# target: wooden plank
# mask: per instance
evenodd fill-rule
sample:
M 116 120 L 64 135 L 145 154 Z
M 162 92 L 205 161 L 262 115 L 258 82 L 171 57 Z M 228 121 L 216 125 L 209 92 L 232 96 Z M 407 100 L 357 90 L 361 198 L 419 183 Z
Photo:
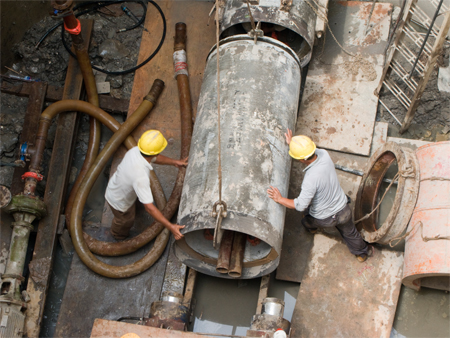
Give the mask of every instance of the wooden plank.
M 353 1 L 339 2 L 332 1 L 329 6 L 329 22 L 338 40 L 345 50 L 360 57 L 353 57 L 344 52 L 332 38 L 326 38 L 324 50 L 320 47 L 316 49 L 308 71 L 297 123 L 297 132 L 311 137 L 319 147 L 334 150 L 362 155 L 369 155 L 378 102 L 377 98 L 373 93 L 379 82 L 382 70 L 384 58 L 384 50 L 389 32 L 391 4 L 376 4 L 370 21 L 373 27 L 367 35 L 365 34 L 366 20 L 373 4 Z
M 147 326 L 131 324 L 130 323 L 118 322 L 100 319 L 96 319 L 90 337 L 93 338 L 119 338 L 128 333 L 132 333 L 136 334 L 140 337 L 155 338 L 204 338 L 206 335 L 200 335 L 190 332 L 186 332 L 155 328 Z
M 189 308 L 190 310 L 192 303 L 194 291 L 197 275 L 197 271 L 193 270 L 194 269 L 189 269 L 188 277 L 187 279 L 186 288 L 183 299 L 183 305 Z
M 270 281 L 270 274 L 268 275 L 266 275 L 261 278 L 260 290 L 259 292 L 257 306 L 255 314 L 257 315 L 262 313 L 262 303 L 265 298 L 267 298 Z
M 49 166 L 48 177 L 44 199 L 49 214 L 39 222 L 37 237 L 32 259 L 30 266 L 30 277 L 28 282 L 27 291 L 31 299 L 28 305 L 25 327 L 27 337 L 39 337 L 45 303 L 47 295 L 53 262 L 57 228 L 63 206 L 66 189 L 70 171 L 70 165 L 72 158 L 72 143 L 76 133 L 77 115 L 76 111 L 59 115 L 51 161 Z M 64 90 L 63 99 L 79 99 L 81 92 L 83 80 L 77 61 L 71 57 L 69 63 Z M 93 25 L 93 20 L 82 20 L 82 32 L 85 43 L 89 43 Z
M 128 110 L 129 101 L 124 99 L 118 99 L 108 95 L 99 95 L 99 104 L 102 109 L 109 113 L 122 114 L 126 114 Z M 2 92 L 24 97 L 30 95 L 33 82 L 19 82 L 15 80 L 14 83 L 8 82 L 6 80 L 2 80 L 1 89 Z M 49 85 L 46 92 L 45 101 L 50 102 L 54 102 L 62 100 L 63 94 L 63 88 Z
M 362 337 L 389 337 L 392 327 L 401 286 L 403 262 L 403 253 L 384 249 L 374 248 L 374 253 L 366 262 L 361 263 L 349 252 L 347 247 L 342 241 L 316 233 L 306 274 L 300 287 L 291 323 L 292 337 Z

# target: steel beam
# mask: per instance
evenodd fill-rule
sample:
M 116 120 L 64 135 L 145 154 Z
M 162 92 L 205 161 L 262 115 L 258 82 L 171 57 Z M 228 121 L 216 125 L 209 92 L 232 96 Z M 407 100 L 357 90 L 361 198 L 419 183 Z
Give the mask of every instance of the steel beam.
M 43 83 L 41 82 L 25 82 L 18 80 L 14 80 L 14 82 L 8 82 L 8 78 L 2 76 L 3 80 L 1 86 L 1 92 L 12 94 L 23 97 L 29 96 L 32 92 L 32 87 L 37 83 Z M 129 100 L 122 99 L 118 99 L 108 95 L 99 95 L 99 101 L 100 107 L 108 113 L 125 114 L 128 112 Z M 49 102 L 53 102 L 57 101 L 62 100 L 64 89 L 65 88 L 49 85 L 46 92 L 45 101 Z

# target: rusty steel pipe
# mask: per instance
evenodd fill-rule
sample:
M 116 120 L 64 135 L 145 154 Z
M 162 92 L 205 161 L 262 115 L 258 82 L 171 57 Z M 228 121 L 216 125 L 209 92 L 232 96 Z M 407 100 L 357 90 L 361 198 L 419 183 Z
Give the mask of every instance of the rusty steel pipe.
M 144 230 L 140 235 L 125 241 L 113 243 L 111 242 L 102 242 L 97 240 L 86 234 L 85 235 L 86 242 L 93 253 L 104 256 L 118 256 L 127 254 L 135 251 L 149 242 L 159 234 L 165 227 L 161 224 L 155 221 L 151 226 Z M 181 151 L 180 158 L 188 158 L 192 135 L 192 108 L 190 94 L 189 79 L 187 74 L 176 74 L 179 94 L 181 125 Z M 174 216 L 180 202 L 186 168 L 180 168 L 178 172 L 174 187 L 165 207 L 162 212 L 165 218 L 170 219 Z M 174 52 L 178 51 L 185 50 L 186 34 L 186 25 L 183 23 L 176 23 L 176 32 L 174 46 Z
M 408 234 L 406 238 L 402 281 L 404 285 L 418 291 L 422 287 L 450 291 L 450 265 L 449 252 L 450 230 L 450 141 L 433 143 L 417 148 L 416 153 L 420 168 L 420 186 L 418 199 L 408 227 Z
M 232 251 L 231 250 L 230 265 L 228 275 L 233 278 L 240 278 L 242 274 L 243 262 L 245 250 L 246 240 L 247 237 L 245 233 L 235 232 L 234 235 Z
M 101 173 L 110 158 L 126 138 L 145 117 L 153 107 L 163 88 L 164 84 L 162 80 L 155 80 L 149 93 L 141 104 L 137 109 L 122 125 L 117 132 L 113 135 L 99 155 L 83 181 L 76 196 L 72 213 L 70 232 L 75 249 L 80 258 L 86 266 L 95 272 L 106 277 L 113 278 L 125 278 L 137 275 L 150 267 L 159 257 L 165 247 L 170 235 L 169 231 L 166 229 L 159 235 L 153 247 L 146 256 L 134 263 L 124 266 L 114 266 L 104 263 L 99 260 L 92 254 L 83 238 L 82 221 L 82 216 L 85 203 L 90 191 L 96 180 Z
M 228 274 L 230 266 L 230 261 L 232 249 L 234 236 L 234 231 L 226 230 L 225 229 L 220 245 L 218 258 L 217 260 L 216 271 L 222 274 Z

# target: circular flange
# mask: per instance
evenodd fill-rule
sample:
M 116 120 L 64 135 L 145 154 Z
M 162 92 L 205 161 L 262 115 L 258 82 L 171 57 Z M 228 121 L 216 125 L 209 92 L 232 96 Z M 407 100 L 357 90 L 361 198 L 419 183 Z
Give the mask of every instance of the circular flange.
M 10 203 L 12 196 L 10 191 L 6 186 L 0 185 L 0 208 L 6 207 Z
M 357 226 L 364 240 L 371 243 L 376 242 L 382 244 L 387 244 L 393 239 L 402 235 L 406 229 L 413 212 L 417 199 L 419 187 L 419 178 L 420 178 L 418 161 L 413 151 L 404 148 L 393 142 L 388 142 L 371 157 L 360 184 L 355 202 L 354 219 L 358 220 L 369 214 L 378 204 L 378 196 L 381 184 L 387 171 L 396 159 L 400 174 L 398 179 L 397 190 L 393 204 L 388 216 L 382 225 L 377 229 L 378 210 L 376 211 L 366 219 L 362 220 Z
M 52 0 L 51 3 L 53 7 L 54 8 L 59 11 L 63 11 L 69 8 L 73 5 L 73 0 Z

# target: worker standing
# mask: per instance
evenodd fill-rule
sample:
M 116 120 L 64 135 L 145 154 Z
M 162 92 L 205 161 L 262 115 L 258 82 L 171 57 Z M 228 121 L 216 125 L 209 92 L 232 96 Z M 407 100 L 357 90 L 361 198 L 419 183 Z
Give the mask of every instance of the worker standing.
M 184 226 L 173 224 L 168 220 L 164 216 L 153 203 L 153 196 L 150 187 L 150 170 L 153 170 L 151 163 L 163 165 L 172 165 L 178 168 L 187 166 L 187 159 L 175 160 L 160 154 L 167 147 L 167 142 L 162 133 L 156 130 L 147 130 L 140 138 L 137 146 L 128 151 L 114 174 L 109 181 L 106 191 L 105 196 L 114 216 L 111 227 L 111 233 L 116 240 L 123 240 L 128 237 L 130 230 L 134 223 L 135 215 L 135 203 L 137 198 L 144 206 L 146 211 L 158 222 L 162 224 L 173 233 L 176 241 L 183 237 L 180 231 Z
M 306 136 L 300 135 L 292 137 L 292 131 L 289 128 L 285 134 L 286 141 L 289 145 L 289 153 L 291 157 L 308 166 L 304 169 L 305 175 L 302 183 L 300 195 L 295 199 L 284 198 L 276 187 L 270 187 L 267 191 L 268 195 L 276 202 L 288 208 L 295 209 L 301 212 L 305 212 L 305 215 L 301 222 L 306 229 L 311 233 L 316 233 L 318 228 L 336 227 L 340 233 L 351 253 L 355 255 L 360 262 L 364 262 L 367 258 L 369 254 L 369 247 L 363 240 L 360 234 L 357 230 L 352 220 L 352 212 L 348 204 L 347 197 L 340 186 L 335 169 L 334 165 L 327 151 L 322 149 L 316 149 L 316 146 L 312 140 Z

